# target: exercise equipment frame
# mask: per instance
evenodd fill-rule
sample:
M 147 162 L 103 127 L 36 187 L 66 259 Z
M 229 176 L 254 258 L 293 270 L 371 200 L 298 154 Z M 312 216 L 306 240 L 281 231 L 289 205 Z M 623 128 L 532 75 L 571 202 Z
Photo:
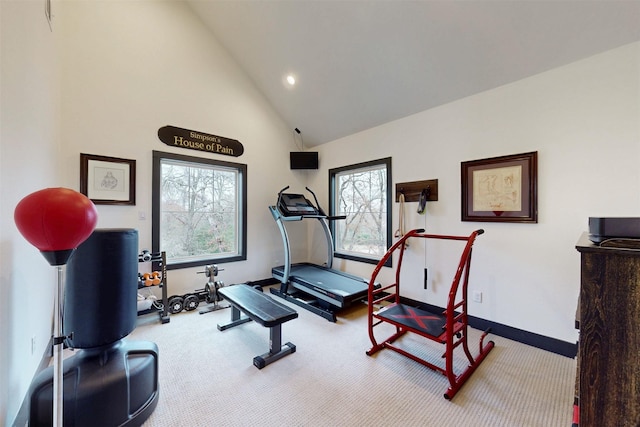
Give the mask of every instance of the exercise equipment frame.
M 370 280 L 368 294 L 368 331 L 372 346 L 366 353 L 369 357 L 382 349 L 387 348 L 397 352 L 429 368 L 445 375 L 450 385 L 444 395 L 447 400 L 452 399 L 458 391 L 494 347 L 494 342 L 490 341 L 485 344 L 484 340 L 490 329 L 483 332 L 480 338 L 478 355 L 473 357 L 468 346 L 467 337 L 468 320 L 467 309 L 467 292 L 473 242 L 478 235 L 483 234 L 483 230 L 476 230 L 468 236 L 456 236 L 429 234 L 424 234 L 424 229 L 414 229 L 407 233 L 388 250 L 376 267 Z M 446 309 L 440 313 L 434 313 L 424 309 L 403 304 L 400 295 L 400 274 L 404 253 L 406 248 L 405 241 L 410 238 L 418 238 L 466 241 L 449 293 Z M 445 351 L 442 357 L 446 360 L 443 368 L 392 344 L 408 331 L 431 340 L 445 345 Z M 378 273 L 395 250 L 399 250 L 398 262 L 395 274 L 395 283 L 377 288 L 374 286 Z M 461 345 L 470 365 L 459 374 L 454 373 L 453 363 L 454 349 Z M 395 325 L 395 333 L 381 341 L 376 338 L 373 328 L 383 323 Z
M 296 346 L 289 341 L 282 346 L 282 339 L 281 324 L 298 317 L 298 313 L 291 308 L 275 300 L 258 290 L 246 284 L 238 284 L 228 287 L 221 288 L 219 292 L 231 305 L 231 320 L 223 324 L 218 324 L 217 328 L 221 331 L 246 323 L 252 320 L 269 329 L 270 333 L 269 344 L 269 351 L 253 358 L 253 365 L 260 369 L 296 351 Z
M 142 251 L 138 256 L 138 263 L 146 263 L 150 262 L 154 268 L 160 268 L 160 283 L 156 285 L 150 285 L 153 287 L 158 286 L 161 290 L 161 307 L 157 306 L 153 306 L 148 309 L 138 311 L 137 315 L 139 316 L 151 313 L 158 313 L 162 325 L 170 322 L 169 313 L 170 315 L 169 304 L 167 278 L 167 272 L 166 253 L 163 251 L 156 253 L 152 253 L 148 251 Z M 137 285 L 138 289 L 145 288 L 145 285 L 139 280 Z
M 270 288 L 271 293 L 310 311 L 332 322 L 336 322 L 336 312 L 366 298 L 368 284 L 367 279 L 337 270 L 332 268 L 334 253 L 333 240 L 328 222 L 335 220 L 345 219 L 347 216 L 330 216 L 325 214 L 312 190 L 305 187 L 313 196 L 315 204 L 301 194 L 283 193 L 290 187 L 286 186 L 278 194 L 278 199 L 275 206 L 268 207 L 280 231 L 284 247 L 284 265 L 272 268 L 272 277 L 282 282 L 279 288 Z M 304 219 L 314 219 L 319 221 L 325 236 L 327 253 L 325 265 L 319 265 L 307 262 L 292 264 L 290 247 L 288 234 L 284 223 L 291 221 L 300 221 Z

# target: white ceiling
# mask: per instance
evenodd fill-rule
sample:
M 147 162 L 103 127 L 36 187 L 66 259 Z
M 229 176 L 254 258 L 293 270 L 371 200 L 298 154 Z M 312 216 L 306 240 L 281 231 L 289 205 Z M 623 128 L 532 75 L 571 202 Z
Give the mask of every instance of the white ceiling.
M 640 39 L 640 1 L 590 0 L 431 1 L 373 0 L 332 1 L 328 0 L 230 0 L 187 0 L 218 40 L 238 62 L 289 126 L 300 129 L 305 147 L 328 142 L 400 118 L 521 79 Z M 286 73 L 294 73 L 299 83 L 293 88 L 287 88 L 283 81 Z

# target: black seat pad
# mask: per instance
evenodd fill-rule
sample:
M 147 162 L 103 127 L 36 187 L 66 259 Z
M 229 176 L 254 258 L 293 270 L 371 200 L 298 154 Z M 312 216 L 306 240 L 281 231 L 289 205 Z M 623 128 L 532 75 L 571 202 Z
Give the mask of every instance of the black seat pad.
M 270 327 L 275 326 L 298 317 L 298 313 L 291 308 L 275 300 L 264 293 L 257 290 L 246 284 L 240 284 L 227 287 L 220 288 L 219 293 L 230 303 L 234 305 L 251 319 L 266 327 Z
M 410 306 L 401 304 L 392 304 L 377 312 L 375 316 L 386 319 L 391 323 L 407 327 L 436 337 L 441 335 L 444 331 L 446 323 L 446 316 L 438 313 L 434 313 Z

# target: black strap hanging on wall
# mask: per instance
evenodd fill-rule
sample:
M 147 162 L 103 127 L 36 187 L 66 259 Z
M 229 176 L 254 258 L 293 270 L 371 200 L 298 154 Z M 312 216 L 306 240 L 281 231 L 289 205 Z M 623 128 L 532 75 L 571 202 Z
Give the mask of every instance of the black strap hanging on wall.
M 426 203 L 430 196 L 430 187 L 426 187 L 428 188 L 422 190 L 420 194 L 420 195 L 417 212 L 419 214 L 424 214 L 426 209 Z

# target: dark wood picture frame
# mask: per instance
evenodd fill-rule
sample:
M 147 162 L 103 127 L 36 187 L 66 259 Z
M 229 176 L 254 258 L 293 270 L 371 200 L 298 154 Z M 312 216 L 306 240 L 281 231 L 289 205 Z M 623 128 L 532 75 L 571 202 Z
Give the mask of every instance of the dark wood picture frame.
M 461 188 L 462 192 L 461 221 L 537 223 L 537 152 L 530 152 L 521 154 L 510 155 L 471 161 L 461 162 Z
M 81 153 L 80 156 L 80 192 L 92 200 L 94 204 L 111 205 L 135 205 L 136 169 L 136 161 L 126 159 Z

